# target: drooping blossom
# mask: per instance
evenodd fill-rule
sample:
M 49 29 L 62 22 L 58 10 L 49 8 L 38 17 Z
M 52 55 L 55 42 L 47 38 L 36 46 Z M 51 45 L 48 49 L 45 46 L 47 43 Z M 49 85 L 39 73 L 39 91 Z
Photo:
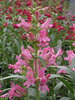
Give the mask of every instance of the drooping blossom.
M 39 87 L 38 86 L 39 91 L 42 90 L 42 92 L 48 91 L 49 93 L 49 89 L 47 85 L 46 84 L 46 83 L 50 76 L 50 74 L 45 75 L 45 70 L 47 69 L 43 67 L 39 69 L 38 68 L 38 72 L 37 79 L 40 80 Z
M 46 22 L 45 22 L 39 27 L 42 29 L 47 29 L 49 25 L 51 18 L 47 18 Z
M 29 31 L 29 28 L 33 27 L 28 23 L 25 21 L 20 17 L 21 23 L 17 24 L 18 27 L 22 27 L 23 30 L 27 32 Z
M 53 65 L 57 67 L 56 60 L 59 56 L 63 54 L 62 50 L 60 48 L 56 54 L 54 53 L 53 52 L 49 60 L 48 61 L 47 67 L 48 66 L 49 66 Z M 51 47 L 52 51 L 54 51 L 53 48 L 52 49 Z
M 38 50 L 38 56 L 42 57 L 42 58 L 46 64 L 47 68 L 48 67 L 52 65 L 55 65 L 57 68 L 56 60 L 61 54 L 62 56 L 62 52 L 63 53 L 61 49 L 59 49 L 59 51 L 55 54 L 54 50 L 51 46 L 51 49 L 48 45 L 48 47 L 41 49 Z
M 71 68 L 73 69 L 71 70 L 75 72 L 75 68 Z
M 22 73 L 22 69 L 21 66 L 26 67 L 28 66 L 27 62 L 23 60 L 17 55 L 16 58 L 18 61 L 17 60 L 16 64 L 13 65 L 11 64 L 10 63 L 8 68 L 10 69 L 14 69 L 14 73 Z
M 75 58 L 75 55 L 73 51 L 74 50 L 70 50 L 70 51 L 65 52 L 67 53 L 67 57 L 64 58 L 65 61 L 66 59 L 69 63 L 70 66 L 73 58 L 74 56 Z
M 43 47 L 48 46 L 48 45 L 47 41 L 51 41 L 50 40 L 47 36 L 48 32 L 47 34 L 46 29 L 42 30 L 40 30 L 40 34 L 38 38 L 37 39 L 38 43 L 39 42 L 38 46 Z
M 61 69 L 56 73 L 61 74 L 63 74 L 61 73 L 66 74 L 66 71 L 62 69 Z M 67 66 L 62 66 L 65 67 Z
M 35 51 L 34 50 L 31 46 L 27 46 L 28 50 L 29 49 L 31 53 Z
M 71 50 L 66 52 L 67 53 L 67 57 L 64 58 L 65 61 L 66 59 L 69 63 L 69 67 L 71 65 L 72 61 L 72 60 L 75 56 L 74 52 L 72 51 L 74 50 Z M 75 67 L 71 69 L 73 70 L 71 71 L 75 71 Z
M 24 46 L 22 46 L 21 49 L 22 53 L 19 55 L 21 56 L 25 59 L 23 60 L 29 60 L 33 57 L 32 56 L 29 50 L 28 49 L 24 49 Z
M 74 46 L 75 46 L 75 42 L 71 44 L 73 45 Z
M 35 79 L 33 76 L 33 72 L 31 68 L 29 67 L 27 68 L 26 79 L 27 79 L 24 83 L 23 85 L 27 87 L 26 88 L 30 87 L 30 85 L 34 85 Z
M 29 41 L 34 41 L 35 39 L 35 38 L 32 32 L 29 32 L 29 34 L 25 33 L 25 34 L 27 37 Z
M 9 100 L 12 100 L 12 97 L 22 97 L 25 93 L 26 95 L 26 90 L 20 86 L 16 84 L 15 86 L 11 81 L 11 88 L 8 93 L 6 93 L 0 96 L 1 98 L 5 98 L 8 94 Z

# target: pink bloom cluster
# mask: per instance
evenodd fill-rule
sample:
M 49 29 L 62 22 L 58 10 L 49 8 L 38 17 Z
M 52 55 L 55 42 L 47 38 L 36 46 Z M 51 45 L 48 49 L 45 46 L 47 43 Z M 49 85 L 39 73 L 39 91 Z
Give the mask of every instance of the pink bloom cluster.
M 11 81 L 11 88 L 8 93 L 6 93 L 0 96 L 1 98 L 5 98 L 8 94 L 9 100 L 12 100 L 12 97 L 15 97 L 13 96 L 17 97 L 21 97 L 25 94 L 26 94 L 27 91 L 25 89 L 18 85 L 16 84 L 15 86 Z
M 18 73 L 22 75 L 22 74 L 26 77 L 26 81 L 22 84 L 28 88 L 32 85 L 35 86 L 38 81 L 38 89 L 39 91 L 42 90 L 42 92 L 48 91 L 49 93 L 49 89 L 47 85 L 47 81 L 49 80 L 50 74 L 45 74 L 46 68 L 44 68 L 44 67 L 41 63 L 38 57 L 38 56 L 42 58 L 44 61 L 46 65 L 46 67 L 51 67 L 49 66 L 53 65 L 57 67 L 56 60 L 59 56 L 63 54 L 62 50 L 60 48 L 56 54 L 54 50 L 51 46 L 51 49 L 49 45 L 50 38 L 48 36 L 48 31 L 47 33 L 48 28 L 52 28 L 53 26 L 54 25 L 50 24 L 51 19 L 49 18 L 47 18 L 46 22 L 44 22 L 41 26 L 38 22 L 37 25 L 38 23 L 37 28 L 38 29 L 40 30 L 36 31 L 38 32 L 34 34 L 32 26 L 33 25 L 29 22 L 24 21 L 20 16 L 21 23 L 20 23 L 15 26 L 20 27 L 26 32 L 25 34 L 30 43 L 34 43 L 34 46 L 35 44 L 37 48 L 36 49 L 38 50 L 34 50 L 31 46 L 27 46 L 27 49 L 25 49 L 23 45 L 21 48 L 21 54 L 16 56 L 17 61 L 16 64 L 12 65 L 13 64 L 9 64 L 9 69 L 13 69 L 14 71 L 14 73 Z M 16 84 L 15 86 L 11 81 L 11 88 L 9 92 L 1 96 L 0 97 L 6 97 L 6 95 L 8 95 L 10 100 L 12 100 L 13 95 L 14 96 L 19 97 L 23 96 L 24 93 L 26 93 L 26 89 L 25 91 L 23 88 Z M 64 73 L 66 73 L 63 70 L 61 71 Z M 37 15 L 36 16 L 37 18 Z
M 58 50 L 57 54 L 55 54 L 54 50 L 51 46 L 51 49 L 48 45 L 48 47 L 41 49 L 38 50 L 38 57 L 39 55 L 42 59 L 43 57 L 44 62 L 48 64 L 46 65 L 47 67 L 53 65 L 55 65 L 57 68 L 57 65 L 55 61 L 56 61 L 56 58 L 63 54 L 62 50 L 60 48 L 59 51 Z
M 46 83 L 50 76 L 50 74 L 45 75 L 45 72 L 46 68 L 42 67 L 43 68 L 38 68 L 38 72 L 37 79 L 40 80 L 39 87 L 38 86 L 39 92 L 41 89 L 44 93 L 45 91 L 45 90 L 49 92 L 49 89 L 47 85 L 46 84 Z
M 44 93 L 45 90 L 49 91 L 49 90 L 46 84 L 47 81 L 49 76 L 51 75 L 49 74 L 48 73 L 45 77 L 45 72 L 46 68 L 44 68 L 41 64 L 41 67 L 38 66 L 40 66 L 39 63 L 40 62 L 38 58 L 37 61 L 37 75 L 34 79 L 35 73 L 36 75 L 35 70 L 36 72 L 35 67 L 35 60 L 33 60 L 33 66 L 32 67 L 32 68 L 30 66 L 30 61 L 32 64 L 32 62 L 31 62 L 33 58 L 32 57 L 32 53 L 33 55 L 34 51 L 32 47 L 28 46 L 28 49 L 24 49 L 24 46 L 22 46 L 21 48 L 22 54 L 21 52 L 20 56 L 16 56 L 16 59 L 19 61 L 15 62 L 17 63 L 13 65 L 9 64 L 9 69 L 14 69 L 14 73 L 22 73 L 23 72 L 22 67 L 27 69 L 26 76 L 25 76 L 27 80 L 25 81 L 23 85 L 27 87 L 25 88 L 27 88 L 32 85 L 34 85 L 38 78 L 38 80 L 40 80 L 39 86 L 38 89 L 43 91 Z M 54 49 L 49 47 L 50 46 L 46 47 L 42 48 L 44 49 L 39 49 L 37 55 L 38 56 L 39 56 L 43 59 L 46 64 L 47 68 L 48 67 L 52 65 L 55 65 L 57 67 L 56 61 L 55 63 L 57 57 L 61 55 L 63 53 L 61 49 L 58 49 L 60 50 L 56 53 L 58 54 L 55 54 Z M 32 69 L 33 68 L 33 71 Z
M 30 28 L 32 28 L 32 25 L 29 23 L 25 21 L 20 17 L 21 23 L 17 24 L 18 27 L 22 27 L 22 29 L 26 32 L 29 32 L 29 35 L 28 33 L 25 33 L 27 37 L 29 40 L 30 41 L 35 41 L 35 38 L 36 37 L 37 37 L 36 42 L 37 40 L 39 42 L 38 46 L 43 47 L 48 46 L 48 43 L 46 42 L 50 41 L 50 40 L 47 35 L 48 35 L 48 32 L 46 31 L 48 28 L 52 28 L 52 26 L 54 25 L 50 24 L 49 23 L 51 19 L 49 17 L 46 21 L 46 22 L 43 23 L 40 27 L 40 32 L 38 36 L 38 38 L 37 36 L 34 37 L 33 33 L 28 31 L 30 31 Z M 36 33 L 36 35 L 37 35 L 37 34 Z

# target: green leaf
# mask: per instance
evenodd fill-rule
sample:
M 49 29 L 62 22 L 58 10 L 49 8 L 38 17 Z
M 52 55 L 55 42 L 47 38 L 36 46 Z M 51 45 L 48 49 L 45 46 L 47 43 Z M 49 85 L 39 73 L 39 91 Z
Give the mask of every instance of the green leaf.
M 51 74 L 50 79 L 54 78 L 63 77 L 61 75 L 53 74 Z
M 72 71 L 71 68 L 69 68 L 61 66 L 56 67 L 54 66 L 49 66 L 52 67 L 59 68 L 65 70 L 67 73 L 68 74 L 70 75 L 72 80 L 75 82 L 75 72 Z
M 58 78 L 59 80 L 63 82 L 65 86 L 69 89 L 70 92 L 74 94 L 73 87 L 66 81 L 62 78 Z
M 75 67 L 75 57 L 73 57 L 71 65 L 71 68 Z
M 61 82 L 63 82 L 65 86 L 69 89 L 71 93 L 74 93 L 73 89 L 69 83 L 63 79 L 63 77 L 59 75 L 55 74 L 51 74 L 50 79 L 54 78 L 58 78 Z
M 2 92 L 4 92 L 10 90 L 12 88 L 6 88 L 8 89 L 3 89 Z
M 58 82 L 60 83 L 57 83 L 56 87 L 55 85 L 54 91 L 57 91 L 64 85 L 63 82 Z
M 27 79 L 23 76 L 17 75 L 10 75 L 12 76 L 3 77 L 5 78 L 0 78 L 0 81 L 12 78 L 16 78 Z
M 62 97 L 62 98 L 58 100 L 70 100 L 70 98 L 66 97 Z
M 18 53 L 20 53 L 20 46 L 18 41 L 16 40 L 18 39 L 14 39 L 14 45 L 16 45 Z
M 44 61 L 39 55 L 38 58 L 44 67 L 46 68 L 46 66 Z

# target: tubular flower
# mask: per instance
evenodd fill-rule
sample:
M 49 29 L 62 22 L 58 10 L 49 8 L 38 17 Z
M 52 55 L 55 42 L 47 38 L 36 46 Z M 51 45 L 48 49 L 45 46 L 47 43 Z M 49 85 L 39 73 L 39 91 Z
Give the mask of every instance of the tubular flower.
M 21 56 L 25 59 L 23 60 L 27 60 L 26 61 L 31 59 L 32 57 L 32 56 L 29 50 L 28 49 L 24 49 L 24 45 L 23 47 L 22 45 L 21 50 L 22 51 Z
M 40 80 L 39 87 L 38 86 L 39 91 L 42 90 L 42 92 L 45 92 L 45 90 L 49 92 L 49 89 L 47 85 L 46 84 L 46 83 L 50 76 L 50 74 L 45 75 L 45 70 L 47 69 L 43 67 L 40 69 L 38 69 L 38 73 L 37 78 L 38 79 Z
M 61 73 L 66 74 L 66 71 L 62 69 L 61 69 L 56 73 L 61 74 L 63 74 Z M 62 66 L 65 67 L 67 66 Z
M 40 34 L 37 40 L 39 42 L 38 46 L 43 47 L 48 46 L 47 40 L 48 41 L 49 41 L 51 40 L 47 37 L 47 33 L 45 28 L 44 30 L 40 30 Z
M 74 46 L 75 46 L 75 42 L 71 44 L 73 45 Z
M 18 97 L 22 97 L 26 92 L 26 90 L 20 86 L 16 84 L 15 86 L 11 81 L 11 88 L 8 93 L 6 93 L 1 96 L 0 97 L 3 98 L 5 98 L 8 94 L 9 100 L 12 100 L 12 97 L 15 97 L 13 96 Z
M 33 27 L 28 23 L 26 22 L 20 17 L 21 23 L 17 24 L 18 27 L 22 27 L 23 30 L 27 32 L 29 32 L 29 28 Z
M 64 60 L 67 60 L 69 63 L 70 66 L 73 58 L 74 56 L 75 58 L 75 55 L 73 51 L 74 50 L 71 50 L 66 52 L 68 57 L 65 57 Z M 72 71 L 75 71 L 75 68 L 72 68 Z
M 75 58 L 75 55 L 73 51 L 74 50 L 71 50 L 66 52 L 68 57 L 65 57 L 64 60 L 67 60 L 69 63 L 70 66 L 73 58 L 74 56 Z
M 60 50 L 56 53 L 58 54 L 55 54 L 54 50 L 51 46 L 51 48 L 48 46 L 49 47 L 38 50 L 38 56 L 42 57 L 45 62 L 47 67 L 49 67 L 51 65 L 55 65 L 57 68 L 57 64 L 55 62 L 57 57 L 61 55 L 63 54 L 61 53 L 63 53 L 61 49 L 58 49 Z
M 26 75 L 26 79 L 27 79 L 24 83 L 23 85 L 25 85 L 23 86 L 27 85 L 26 87 L 27 89 L 30 85 L 34 85 L 35 79 L 33 77 L 33 72 L 31 68 L 29 67 L 28 67 Z
M 29 65 L 23 60 L 19 58 L 21 57 L 17 56 L 16 55 L 16 59 L 19 60 L 15 63 L 17 64 L 11 65 L 10 63 L 8 68 L 10 69 L 14 69 L 14 73 L 21 73 L 22 71 L 22 70 L 21 66 L 26 67 Z
M 46 22 L 45 22 L 39 27 L 42 29 L 47 29 L 49 25 L 49 23 L 51 19 L 52 18 L 47 18 Z

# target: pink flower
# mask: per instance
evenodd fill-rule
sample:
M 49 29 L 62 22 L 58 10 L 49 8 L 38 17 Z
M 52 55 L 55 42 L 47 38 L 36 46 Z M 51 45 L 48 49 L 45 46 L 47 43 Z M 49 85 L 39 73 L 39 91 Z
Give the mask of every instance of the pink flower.
M 49 28 L 53 28 L 54 25 L 53 24 L 49 24 L 48 26 Z
M 28 50 L 29 49 L 31 53 L 35 51 L 34 50 L 31 46 L 27 46 Z
M 67 72 L 62 69 L 57 72 L 59 74 L 64 73 L 65 74 Z
M 49 25 L 49 23 L 51 19 L 52 18 L 47 18 L 46 22 L 41 25 L 40 28 L 45 29 L 47 29 Z
M 0 98 L 4 98 L 9 94 L 7 93 L 6 93 L 2 95 L 1 94 Z M 10 100 L 12 100 L 11 98 Z
M 35 39 L 34 35 L 30 32 L 28 33 L 30 34 L 25 33 L 25 34 L 30 41 L 34 41 Z
M 47 70 L 43 67 L 40 69 L 38 69 L 38 73 L 37 78 L 38 79 L 40 80 L 39 87 L 38 86 L 39 92 L 41 89 L 44 93 L 45 91 L 45 90 L 49 92 L 49 89 L 47 85 L 46 84 L 46 83 L 50 76 L 50 74 L 47 74 L 45 77 L 45 70 Z
M 42 90 L 42 92 L 45 92 L 45 90 L 49 92 L 49 89 L 47 85 L 46 84 L 46 80 L 45 79 L 41 79 L 39 85 L 39 89 L 38 87 L 39 91 Z
M 24 45 L 23 47 L 22 45 L 21 50 L 22 51 L 21 55 L 24 59 L 25 60 L 29 60 L 33 57 L 32 56 L 29 50 L 28 49 L 24 49 Z
M 47 33 L 45 28 L 44 30 L 40 30 L 40 35 L 37 40 L 38 42 L 39 40 L 39 42 L 38 46 L 43 47 L 48 46 L 48 45 L 47 41 L 51 41 L 50 40 L 47 36 Z
M 20 86 L 16 84 L 15 86 L 11 81 L 11 88 L 8 93 L 6 93 L 1 96 L 0 97 L 3 98 L 5 98 L 8 94 L 9 100 L 12 100 L 12 97 L 15 97 L 13 96 L 18 97 L 22 97 L 26 92 L 26 90 Z
M 14 73 L 21 73 L 22 71 L 21 65 L 22 66 L 23 64 L 23 67 L 27 67 L 28 66 L 27 62 L 23 61 L 25 60 L 20 59 L 20 58 L 17 54 L 16 59 L 19 60 L 15 63 L 17 64 L 11 65 L 10 63 L 8 68 L 10 69 L 14 69 Z
M 44 73 L 46 69 L 47 68 L 42 67 L 42 68 L 38 70 L 38 74 L 37 78 L 39 79 L 43 78 L 45 73 Z
M 38 50 L 38 56 L 42 57 L 45 62 L 49 60 L 52 54 L 49 46 L 48 47 Z
M 75 68 L 74 68 L 71 70 L 75 72 Z
M 49 47 L 38 50 L 38 56 L 40 56 L 45 62 L 46 64 L 47 62 L 46 66 L 48 67 L 52 65 L 55 65 L 57 68 L 57 65 L 55 61 L 56 61 L 57 57 L 59 57 L 59 56 L 63 54 L 61 53 L 63 53 L 61 49 L 58 49 L 60 50 L 56 53 L 58 54 L 55 54 L 54 50 L 51 46 L 51 48 L 48 46 Z
M 73 24 L 74 32 L 75 30 L 75 24 Z
M 31 68 L 29 67 L 28 67 L 26 75 L 27 80 L 25 81 L 23 85 L 25 85 L 23 86 L 27 85 L 26 87 L 27 89 L 30 85 L 34 85 L 35 79 L 34 77 L 33 79 L 33 72 Z
M 59 49 L 59 50 L 56 55 L 56 57 L 57 57 L 63 54 L 62 49 Z
M 0 90 L 0 93 L 2 93 L 2 90 Z M 1 84 L 0 87 L 1 89 Z
M 59 74 L 64 73 L 62 74 L 66 74 L 66 71 L 62 69 L 61 69 L 57 72 Z M 65 67 L 67 66 L 62 66 Z
M 73 45 L 74 46 L 75 46 L 75 42 L 71 44 Z
M 25 22 L 20 16 L 21 23 L 17 24 L 18 27 L 22 27 L 23 30 L 27 32 L 30 30 L 28 29 L 32 27 L 29 23 Z
M 73 50 L 68 51 L 65 53 L 67 53 L 67 57 L 66 57 L 63 59 L 69 61 L 69 66 L 71 63 L 74 56 L 75 58 L 75 53 L 74 55 Z

